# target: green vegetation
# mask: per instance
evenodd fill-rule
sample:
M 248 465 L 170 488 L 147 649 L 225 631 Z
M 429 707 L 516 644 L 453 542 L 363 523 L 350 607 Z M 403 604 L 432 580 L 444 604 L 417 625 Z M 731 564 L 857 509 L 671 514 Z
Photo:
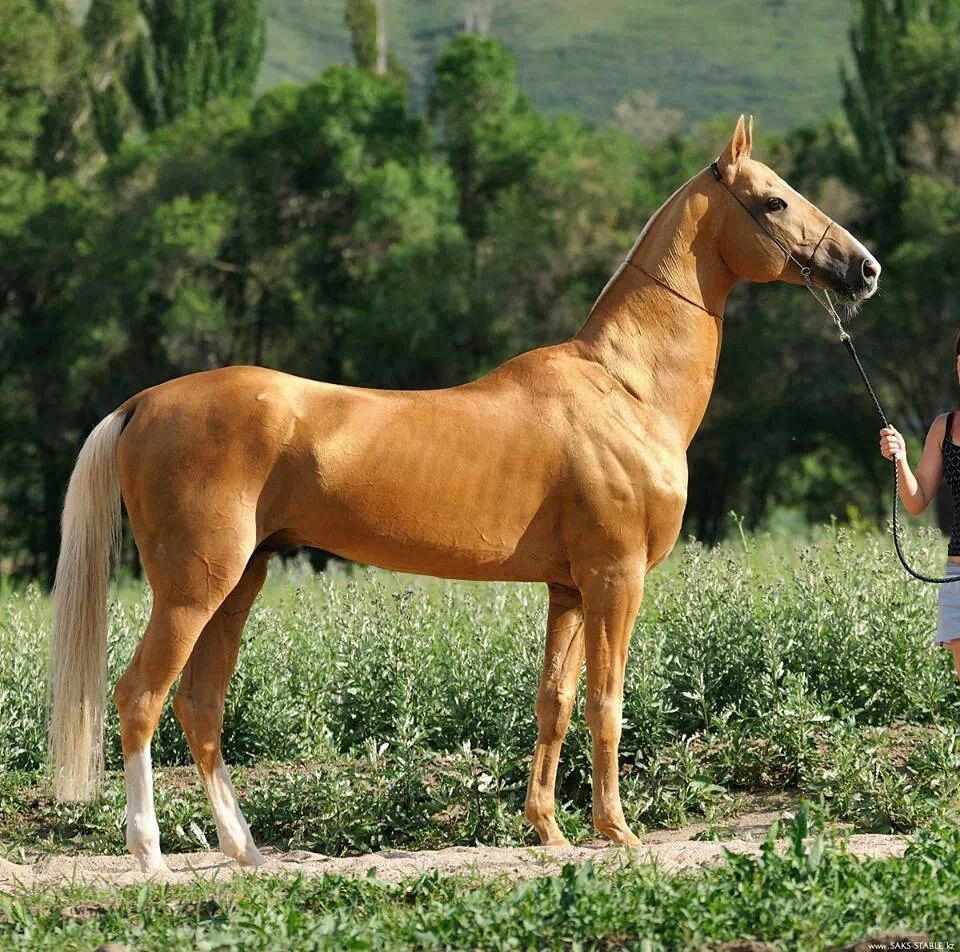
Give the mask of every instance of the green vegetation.
M 421 4 L 410 0 L 385 0 L 388 47 L 412 75 L 415 102 L 424 103 L 432 86 L 432 67 L 447 42 L 464 26 L 470 9 L 477 6 L 489 11 L 490 34 L 516 58 L 522 84 L 537 107 L 551 113 L 571 112 L 597 125 L 613 120 L 615 105 L 640 90 L 656 95 L 660 108 L 681 110 L 685 126 L 724 113 L 749 109 L 762 118 L 765 128 L 785 129 L 818 120 L 839 106 L 838 67 L 847 58 L 846 39 L 855 4 L 817 0 L 804 6 L 800 25 L 796 8 L 779 0 L 736 0 L 719 7 L 700 0 L 675 5 L 639 0 L 604 0 L 587 8 L 576 0 L 526 0 L 522 3 L 439 0 Z M 344 26 L 342 0 L 265 0 L 263 7 L 268 26 L 268 43 L 260 84 L 263 90 L 279 82 L 307 82 L 328 65 L 351 60 L 350 37 Z
M 628 666 L 622 768 L 625 807 L 636 830 L 706 818 L 713 837 L 752 794 L 780 789 L 809 800 L 786 831 L 788 850 L 780 857 L 768 845 L 759 859 L 735 857 L 722 869 L 674 878 L 644 866 L 607 873 L 581 869 L 519 885 L 426 877 L 396 886 L 328 877 L 295 881 L 272 878 L 106 892 L 88 889 L 0 898 L 0 946 L 80 950 L 109 939 L 145 948 L 254 948 L 559 947 L 574 937 L 586 948 L 632 947 L 647 937 L 650 949 L 698 948 L 700 943 L 744 936 L 777 941 L 782 949 L 822 949 L 882 929 L 917 930 L 946 941 L 960 916 L 957 894 L 946 885 L 960 844 L 960 687 L 945 651 L 932 646 L 935 601 L 930 590 L 905 582 L 883 537 L 827 527 L 799 548 L 775 537 L 749 537 L 711 551 L 689 542 L 651 580 Z M 315 574 L 303 563 L 275 570 L 252 616 L 228 701 L 224 744 L 248 819 L 260 843 L 340 855 L 379 849 L 532 843 L 520 809 L 535 731 L 533 708 L 542 647 L 543 594 L 539 587 L 411 580 L 361 569 Z M 7 857 L 19 861 L 47 852 L 123 852 L 123 803 L 115 722 L 108 725 L 110 778 L 103 798 L 87 806 L 54 805 L 42 774 L 46 600 L 32 589 L 6 594 L 0 603 L 0 764 L 0 842 Z M 179 728 L 168 709 L 154 741 L 163 849 L 200 850 L 216 840 L 208 810 L 191 767 Z M 563 828 L 577 842 L 590 838 L 588 737 L 578 710 L 563 753 L 559 782 Z M 111 673 L 125 665 L 145 621 L 147 593 L 127 582 L 112 603 Z M 854 830 L 915 833 L 903 860 L 857 861 L 831 843 L 839 823 Z M 910 544 L 928 559 L 940 542 L 925 532 Z M 802 848 L 803 837 L 821 832 L 826 844 Z
M 106 941 L 121 941 L 142 951 L 203 948 L 284 950 L 395 949 L 591 949 L 636 948 L 652 951 L 702 948 L 706 943 L 748 937 L 775 942 L 781 949 L 819 952 L 884 928 L 924 932 L 933 941 L 955 941 L 960 899 L 949 886 L 960 841 L 956 828 L 922 835 L 903 859 L 858 861 L 822 837 L 805 843 L 806 817 L 802 812 L 791 826 L 787 851 L 779 856 L 768 838 L 761 857 L 731 856 L 727 865 L 695 876 L 669 877 L 655 868 L 640 866 L 609 874 L 567 866 L 560 875 L 517 885 L 504 880 L 487 883 L 429 875 L 396 885 L 326 876 L 317 879 L 241 878 L 226 885 L 150 886 L 103 894 L 89 889 L 0 897 L 0 940 L 12 948 L 84 950 Z
M 622 745 L 624 802 L 630 824 L 640 829 L 703 818 L 720 823 L 752 792 L 788 789 L 815 802 L 822 818 L 874 832 L 908 832 L 956 814 L 960 792 L 960 688 L 945 651 L 932 646 L 936 602 L 927 589 L 905 583 L 882 536 L 854 536 L 845 530 L 825 529 L 817 545 L 800 549 L 748 537 L 749 558 L 735 546 L 709 551 L 692 542 L 651 580 L 628 663 Z M 367 571 L 314 575 L 305 565 L 275 572 L 251 617 L 225 715 L 224 747 L 252 827 L 261 842 L 334 854 L 385 848 L 424 848 L 458 844 L 514 845 L 534 842 L 520 814 L 536 727 L 533 713 L 543 645 L 544 599 L 540 587 L 411 582 Z M 48 606 L 35 590 L 5 596 L 0 619 L 0 834 L 8 850 L 124 852 L 122 779 L 113 773 L 102 800 L 87 806 L 54 804 L 44 782 L 44 660 Z M 159 770 L 158 810 L 165 850 L 197 848 L 216 839 L 203 796 L 189 769 Z M 579 709 L 564 748 L 558 783 L 565 830 L 575 840 L 590 838 L 589 736 Z M 145 624 L 148 597 L 133 585 L 112 606 L 111 678 L 125 666 Z M 190 764 L 182 733 L 168 706 L 152 745 L 156 765 Z M 117 726 L 108 724 L 108 768 L 121 768 Z

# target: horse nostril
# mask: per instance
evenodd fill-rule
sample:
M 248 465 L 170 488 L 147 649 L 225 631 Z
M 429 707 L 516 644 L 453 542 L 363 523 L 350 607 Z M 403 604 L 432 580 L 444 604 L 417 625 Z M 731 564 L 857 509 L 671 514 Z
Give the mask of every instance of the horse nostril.
M 865 257 L 862 262 L 861 269 L 863 278 L 868 281 L 876 279 L 879 275 L 881 269 L 879 263 L 871 257 Z

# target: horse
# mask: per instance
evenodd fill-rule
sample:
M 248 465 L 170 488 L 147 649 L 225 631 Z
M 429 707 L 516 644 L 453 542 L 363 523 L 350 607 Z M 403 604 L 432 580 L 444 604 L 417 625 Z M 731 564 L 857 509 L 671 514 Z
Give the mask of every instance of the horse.
M 725 300 L 737 281 L 807 283 L 854 304 L 873 295 L 881 267 L 863 245 L 752 155 L 753 129 L 741 115 L 721 156 L 678 189 L 652 216 L 571 340 L 520 354 L 475 381 L 440 390 L 394 391 L 332 385 L 253 366 L 235 366 L 176 378 L 132 396 L 93 429 L 80 451 L 65 497 L 51 639 L 52 709 L 50 743 L 55 795 L 62 800 L 90 799 L 102 776 L 106 683 L 107 587 L 124 505 L 154 599 L 146 631 L 113 691 L 119 714 L 127 805 L 126 845 L 147 874 L 164 868 L 154 807 L 150 744 L 167 695 L 179 676 L 173 704 L 213 811 L 221 851 L 245 867 L 264 863 L 237 800 L 220 748 L 225 698 L 248 613 L 263 584 L 271 555 L 292 546 L 310 546 L 390 570 L 456 579 L 546 583 L 549 597 L 542 678 L 535 706 L 538 730 L 523 814 L 547 847 L 567 844 L 555 818 L 557 762 L 586 663 L 585 717 L 592 736 L 593 826 L 614 844 L 631 848 L 641 843 L 626 822 L 618 787 L 624 668 L 647 574 L 669 554 L 679 536 L 687 489 L 687 449 L 705 414 L 719 361 Z

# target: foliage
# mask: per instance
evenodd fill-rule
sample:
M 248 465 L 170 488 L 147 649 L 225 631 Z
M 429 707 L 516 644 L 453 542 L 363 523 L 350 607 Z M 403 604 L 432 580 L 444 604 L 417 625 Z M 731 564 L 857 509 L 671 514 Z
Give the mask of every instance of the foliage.
M 140 8 L 147 30 L 138 36 L 133 48 L 127 83 L 130 94 L 148 129 L 156 128 L 221 96 L 246 97 L 252 92 L 259 70 L 265 44 L 265 25 L 259 11 L 259 0 L 141 0 Z
M 488 882 L 431 873 L 391 885 L 375 878 L 243 876 L 214 886 L 201 880 L 186 886 L 149 885 L 109 891 L 78 887 L 0 897 L 0 938 L 14 948 L 86 949 L 107 941 L 131 943 L 142 949 L 207 947 L 257 949 L 445 949 L 570 948 L 572 936 L 582 949 L 635 948 L 654 950 L 704 948 L 706 943 L 750 939 L 777 943 L 777 948 L 827 950 L 884 930 L 923 932 L 932 942 L 950 942 L 960 910 L 956 891 L 948 888 L 960 842 L 956 826 L 941 826 L 918 837 L 902 858 L 858 860 L 810 821 L 810 813 L 802 808 L 778 845 L 776 825 L 762 845 L 760 856 L 728 854 L 723 865 L 691 875 L 673 876 L 652 865 L 629 865 L 609 871 L 566 865 L 560 873 L 517 884 L 503 878 Z
M 352 51 L 356 65 L 367 72 L 376 72 L 378 56 L 377 41 L 377 8 L 375 0 L 348 0 L 345 4 L 344 21 L 350 33 Z
M 410 70 L 413 101 L 419 108 L 427 104 L 434 81 L 434 64 L 450 40 L 467 25 L 471 5 L 490 10 L 490 34 L 515 57 L 522 85 L 536 107 L 550 115 L 571 112 L 586 122 L 601 124 L 613 119 L 616 105 L 631 96 L 657 94 L 661 109 L 681 111 L 686 131 L 718 114 L 750 109 L 766 128 L 781 130 L 813 122 L 839 108 L 838 62 L 850 60 L 844 37 L 855 1 L 810 0 L 803 8 L 803 29 L 797 29 L 797 10 L 782 0 L 726 0 L 721 11 L 704 0 L 667 4 L 633 0 L 604 0 L 585 8 L 581 0 L 528 0 L 524 3 L 471 3 L 466 0 L 385 0 L 390 50 Z M 344 0 L 264 0 L 263 8 L 271 29 L 259 88 L 264 90 L 282 82 L 310 82 L 321 69 L 353 60 L 350 31 L 343 24 Z
M 719 823 L 747 791 L 792 790 L 815 799 L 824 818 L 849 821 L 865 831 L 910 831 L 952 814 L 960 797 L 960 689 L 946 653 L 932 644 L 936 605 L 926 590 L 905 585 L 884 537 L 828 528 L 810 548 L 762 537 L 709 551 L 692 542 L 650 581 L 627 669 L 622 746 L 624 804 L 637 829 L 703 817 Z M 382 573 L 333 571 L 317 576 L 304 563 L 274 572 L 247 625 L 239 667 L 228 694 L 223 745 L 252 827 L 261 841 L 330 853 L 475 843 L 518 844 L 531 841 L 521 810 L 536 729 L 533 707 L 540 675 L 545 599 L 539 588 L 426 582 L 409 584 Z M 121 758 L 114 710 L 107 728 L 107 764 L 114 773 L 101 800 L 83 807 L 54 805 L 42 776 L 45 745 L 45 659 L 49 605 L 34 587 L 0 601 L 0 764 L 0 836 L 11 846 L 123 852 Z M 191 848 L 216 836 L 180 729 L 168 704 L 151 747 L 158 770 L 158 804 L 166 849 Z M 557 785 L 564 829 L 574 840 L 590 837 L 590 746 L 580 700 L 561 759 Z M 130 585 L 112 605 L 109 669 L 113 680 L 128 662 L 150 612 L 148 592 Z

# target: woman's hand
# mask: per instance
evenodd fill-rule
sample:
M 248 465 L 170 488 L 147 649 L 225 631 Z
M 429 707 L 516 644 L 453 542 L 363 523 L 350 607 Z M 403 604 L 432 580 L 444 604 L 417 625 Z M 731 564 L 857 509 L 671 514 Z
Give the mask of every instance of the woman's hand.
M 893 426 L 888 426 L 880 429 L 880 451 L 884 458 L 888 460 L 894 460 L 905 456 L 905 442 L 903 437 Z

